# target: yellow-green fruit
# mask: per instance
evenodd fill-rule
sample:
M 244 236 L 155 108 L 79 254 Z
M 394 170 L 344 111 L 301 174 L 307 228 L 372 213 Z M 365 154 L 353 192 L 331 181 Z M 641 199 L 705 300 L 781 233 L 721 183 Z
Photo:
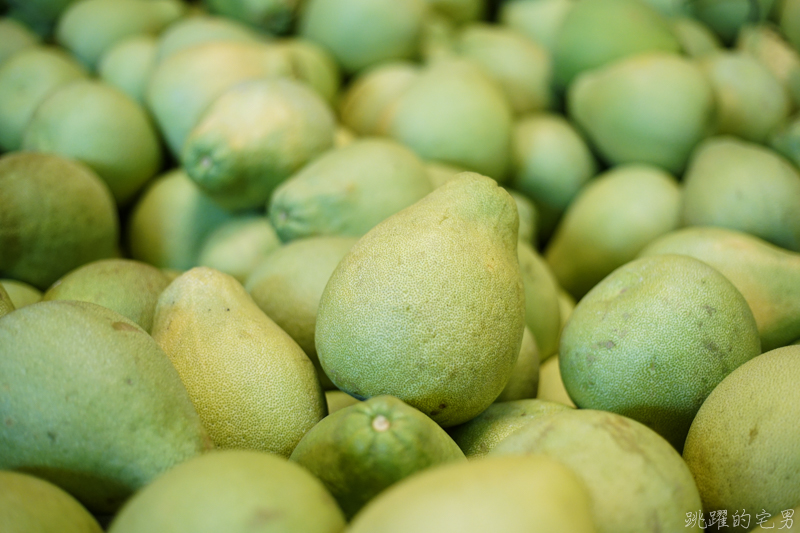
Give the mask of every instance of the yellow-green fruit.
M 156 56 L 157 64 L 169 56 L 184 49 L 206 43 L 218 41 L 254 43 L 265 40 L 266 37 L 254 31 L 243 24 L 226 18 L 202 14 L 196 16 L 186 17 L 172 24 L 162 32 L 158 38 L 158 47 Z
M 491 179 L 472 173 L 463 173 L 410 207 L 387 219 L 359 240 L 336 268 L 323 293 L 317 318 L 316 347 L 323 369 L 337 387 L 360 399 L 389 393 L 423 412 L 445 427 L 465 422 L 486 409 L 502 391 L 512 374 L 520 350 L 525 318 L 525 301 L 516 250 L 519 221 L 513 199 Z
M 697 0 L 692 3 L 691 10 L 694 17 L 705 23 L 727 43 L 734 41 L 741 28 L 748 24 L 757 24 L 765 21 L 775 0 Z
M 184 143 L 181 155 L 183 167 L 187 173 L 209 197 L 224 207 L 233 210 L 244 210 L 263 206 L 277 186 L 312 160 L 332 147 L 336 121 L 333 113 L 322 98 L 303 83 L 285 79 L 245 81 L 224 92 L 205 112 Z
M 27 472 L 52 482 L 64 489 L 95 513 L 112 513 L 133 493 L 173 466 L 208 449 L 210 444 L 178 375 L 165 354 L 145 331 L 118 313 L 89 302 L 51 301 L 30 305 L 0 319 L 0 373 L 3 377 L 4 394 L 0 398 L 4 422 L 0 427 L 0 469 Z
M 670 172 L 677 173 L 682 171 L 694 147 L 704 138 L 711 127 L 715 108 L 714 92 L 710 83 L 699 66 L 690 60 L 673 54 L 655 53 L 635 56 L 586 73 L 578 78 L 570 87 L 567 99 L 570 116 L 587 134 L 603 158 L 612 164 L 643 163 L 659 166 Z
M 793 509 L 782 509 L 780 513 L 764 523 L 763 526 L 754 527 L 751 531 L 756 531 L 759 529 L 770 529 L 791 531 L 800 530 L 800 522 L 798 522 L 798 517 L 800 517 L 800 506 L 798 506 Z M 759 515 L 763 513 L 762 509 L 762 513 L 758 513 Z
M 1 284 L 0 287 L 0 317 L 4 316 L 10 313 L 15 310 L 15 306 L 9 295 L 5 289 Z
M 423 20 L 427 8 L 425 0 L 308 0 L 303 7 L 299 23 L 299 32 L 303 37 L 319 44 L 330 51 L 346 72 L 356 72 L 386 61 L 414 58 L 417 53 Z
M 251 80 L 289 75 L 291 68 L 284 53 L 275 47 L 256 42 L 212 41 L 180 50 L 171 54 L 160 62 L 150 78 L 146 98 L 149 108 L 158 124 L 172 153 L 179 156 L 186 139 L 209 105 L 228 89 L 239 83 Z
M 338 100 L 338 93 L 341 82 L 341 74 L 338 65 L 333 57 L 327 50 L 315 43 L 299 38 L 294 37 L 281 40 L 277 45 L 282 52 L 288 56 L 293 76 L 311 87 L 331 105 L 335 106 Z
M 267 219 L 262 216 L 244 216 L 233 219 L 214 230 L 205 241 L 199 254 L 198 265 L 210 267 L 232 276 L 237 279 L 240 283 L 244 283 L 257 266 L 269 255 L 281 247 L 281 242 L 274 229 Z
M 537 344 L 540 360 L 544 360 L 556 353 L 558 346 L 561 319 L 559 314 L 558 293 L 558 283 L 550 268 L 541 256 L 528 243 L 518 242 L 518 258 L 525 295 L 525 323 L 532 333 Z
M 566 15 L 557 36 L 553 56 L 556 81 L 563 87 L 567 87 L 580 73 L 601 67 L 630 56 L 647 52 L 661 52 L 678 53 L 681 47 L 671 30 L 668 20 L 644 2 L 637 0 L 590 0 L 586 2 L 576 2 Z
M 651 241 L 679 227 L 682 201 L 680 187 L 674 177 L 655 167 L 640 165 L 628 165 L 610 170 L 585 186 L 567 210 L 545 252 L 545 257 L 560 286 L 579 299 L 599 282 L 617 268 L 632 260 Z
M 687 255 L 703 261 L 719 271 L 733 283 L 746 299 L 753 313 L 760 332 L 762 351 L 767 351 L 787 345 L 800 337 L 800 259 L 800 255 L 770 244 L 751 235 L 722 228 L 704 227 L 693 227 L 670 233 L 652 243 L 640 255 L 675 254 Z
M 204 0 L 204 4 L 208 7 L 210 11 L 272 33 L 286 33 L 291 27 L 302 0 Z
M 520 352 L 512 375 L 502 392 L 496 399 L 494 403 L 532 398 L 536 397 L 538 387 L 540 359 L 536 342 L 527 326 L 524 331 Z
M 556 355 L 541 364 L 540 369 L 540 375 L 537 399 L 562 404 L 571 407 L 576 407 L 565 388 L 561 375 L 558 355 Z
M 12 18 L 2 17 L 0 20 L 0 64 L 4 63 L 7 59 L 23 49 L 34 46 L 39 43 L 40 37 L 34 33 L 24 24 Z
M 335 132 L 334 137 L 334 148 L 342 148 L 351 144 L 357 140 L 357 135 L 345 126 L 338 125 Z
M 325 393 L 329 416 L 335 412 L 345 408 L 356 404 L 361 401 L 342 391 L 336 390 L 327 390 Z
M 499 14 L 499 22 L 527 36 L 547 49 L 551 55 L 554 51 L 559 33 L 566 17 L 576 2 L 572 0 L 539 0 L 534 2 L 528 1 L 508 1 L 501 4 Z
M 42 292 L 27 283 L 9 279 L 0 279 L 0 284 L 7 293 L 15 309 L 17 309 L 41 301 L 42 297 Z
M 420 67 L 413 63 L 412 62 L 386 62 L 368 70 L 354 79 L 342 96 L 340 107 L 341 122 L 359 135 L 379 135 L 388 133 L 388 118 L 391 114 L 391 109 L 399 99 L 411 86 L 420 73 Z
M 272 195 L 268 210 L 270 220 L 283 241 L 315 236 L 334 235 L 360 237 L 386 218 L 411 205 L 432 191 L 432 187 L 424 165 L 410 150 L 391 140 L 372 138 L 357 141 L 343 148 L 330 151 L 316 159 L 279 186 Z
M 106 185 L 87 167 L 57 156 L 22 152 L 5 155 L 0 161 L 0 275 L 28 283 L 43 290 L 66 273 L 86 263 L 115 255 L 119 231 L 114 201 Z
M 487 0 L 427 0 L 428 5 L 436 12 L 459 24 L 473 21 L 484 18 L 487 7 Z
M 455 61 L 443 60 L 428 66 L 401 95 L 390 111 L 388 132 L 391 137 L 408 146 L 424 159 L 437 161 L 463 167 L 501 181 L 505 178 L 509 162 L 512 122 L 512 111 L 505 96 L 495 82 L 486 76 L 477 65 L 463 60 Z
M 710 55 L 700 62 L 715 90 L 717 103 L 716 132 L 720 134 L 730 134 L 754 142 L 764 142 L 771 133 L 788 118 L 791 106 L 790 100 L 786 90 L 771 72 L 754 58 L 741 52 L 737 53 L 728 52 Z
M 781 83 L 795 105 L 800 104 L 800 55 L 782 36 L 775 28 L 767 25 L 746 26 L 740 31 L 736 45 L 736 49 L 752 56 L 768 69 Z
M 246 288 L 258 307 L 296 341 L 316 366 L 323 389 L 335 388 L 320 366 L 315 343 L 315 332 L 319 303 L 326 285 L 338 264 L 358 240 L 348 237 L 313 237 L 294 241 L 276 250 L 263 260 L 247 280 Z
M 719 52 L 724 47 L 717 36 L 705 25 L 701 22 L 693 18 L 687 16 L 683 16 L 672 19 L 672 29 L 681 46 L 682 51 L 688 56 L 695 58 L 702 57 Z
M 696 480 L 703 502 L 703 508 L 709 510 L 728 510 L 728 516 L 743 508 L 753 513 L 764 510 L 773 516 L 796 505 L 800 498 L 800 433 L 795 422 L 800 416 L 800 395 L 796 385 L 800 375 L 800 346 L 789 346 L 768 352 L 741 366 L 720 383 L 704 403 L 693 423 L 686 442 L 684 457 Z
M 269 532 L 339 533 L 345 528 L 345 521 L 335 501 L 319 482 L 302 468 L 274 455 L 250 451 L 220 451 L 207 454 L 177 467 L 157 480 L 130 500 L 112 523 L 108 533 L 184 533 L 188 531 L 195 533 L 240 533 Z
M 690 226 L 718 226 L 749 233 L 774 244 L 793 251 L 800 251 L 800 211 L 796 207 L 800 201 L 800 173 L 783 158 L 767 148 L 732 137 L 716 137 L 705 142 L 695 151 L 691 164 L 684 177 L 683 223 Z
M 445 431 L 421 412 L 390 396 L 378 396 L 341 410 L 325 418 L 305 435 L 291 455 L 291 459 L 307 469 L 319 479 L 336 499 L 349 520 L 372 499 L 390 486 L 413 474 L 451 461 L 464 460 L 464 454 Z
M 800 2 L 796 0 L 784 0 L 782 8 L 779 13 L 779 20 L 780 28 L 789 41 L 796 50 L 800 50 Z M 762 2 L 769 0 L 761 0 Z
M 630 417 L 650 427 L 669 441 L 676 449 L 681 450 L 692 420 L 705 399 L 719 382 L 735 369 L 761 353 L 757 326 L 746 300 L 729 280 L 707 264 L 687 256 L 662 255 L 637 259 L 618 269 L 601 282 L 579 302 L 563 331 L 559 354 L 562 377 L 570 396 L 579 407 L 610 411 Z
M 507 190 L 515 201 L 518 211 L 520 221 L 519 232 L 519 240 L 530 244 L 535 248 L 536 244 L 538 216 L 537 210 L 535 204 L 525 195 L 513 190 Z M 431 165 L 428 165 L 429 175 L 431 172 Z
M 102 533 L 102 529 L 90 513 L 71 496 L 53 484 L 29 475 L 14 472 L 0 471 L 0 529 L 5 533 Z
M 107 259 L 87 264 L 69 273 L 54 284 L 44 295 L 44 300 L 74 300 L 90 302 L 114 310 L 137 324 L 149 333 L 152 328 L 156 304 L 159 296 L 169 283 L 168 279 L 156 268 L 141 262 L 124 259 Z
M 597 531 L 592 523 L 589 510 L 590 504 L 586 488 L 570 470 L 553 460 L 543 457 L 496 457 L 439 467 L 408 479 L 385 492 L 356 516 L 347 533 L 484 533 L 490 531 L 502 531 L 506 533 L 528 533 L 532 531 L 560 531 L 574 533 L 593 533 Z
M 68 8 L 59 20 L 56 30 L 56 40 L 91 70 L 95 68 L 102 55 L 116 44 L 129 37 L 141 34 L 158 34 L 162 29 L 180 18 L 184 14 L 185 6 L 180 0 L 152 0 L 145 2 L 138 0 L 81 0 Z
M 133 209 L 128 226 L 129 249 L 133 258 L 161 268 L 185 270 L 196 266 L 204 243 L 214 230 L 235 217 L 206 197 L 184 172 L 177 170 L 156 179 L 145 191 Z
M 512 158 L 513 186 L 537 202 L 559 213 L 563 212 L 572 201 L 584 184 L 597 173 L 597 163 L 585 141 L 574 127 L 561 115 L 541 113 L 528 116 L 518 121 L 513 128 Z
M 554 98 L 552 86 L 552 68 L 550 55 L 543 47 L 521 34 L 502 27 L 481 23 L 468 26 L 461 32 L 455 49 L 464 57 L 477 62 L 502 88 L 515 113 L 521 114 L 545 110 L 551 107 Z
M 98 74 L 102 80 L 120 90 L 141 105 L 145 104 L 145 93 L 148 81 L 157 64 L 156 58 L 158 41 L 155 37 L 148 35 L 139 35 L 123 40 L 103 54 L 98 65 Z
M 699 527 L 687 530 L 685 520 L 688 512 L 696 512 L 701 509 L 700 496 L 691 473 L 679 454 L 660 436 L 645 426 L 623 416 L 603 411 L 579 410 L 566 409 L 534 420 L 504 440 L 491 452 L 490 456 L 532 454 L 536 456 L 544 455 L 567 466 L 585 483 L 591 497 L 593 521 L 599 533 L 656 533 L 670 531 L 700 531 Z
M 486 455 L 502 441 L 509 436 L 532 421 L 544 416 L 568 409 L 565 405 L 537 399 L 524 399 L 520 400 L 494 403 L 482 413 L 467 423 L 451 428 L 448 432 L 468 458 L 478 458 Z
M 233 277 L 205 267 L 199 267 L 182 274 L 162 293 L 157 306 L 152 336 L 167 354 L 177 370 L 210 437 L 217 447 L 262 450 L 288 457 L 305 433 L 326 415 L 325 399 L 310 360 L 293 340 L 259 309 L 241 285 Z
M 118 204 L 126 204 L 161 167 L 161 148 L 158 135 L 145 110 L 127 95 L 108 84 L 91 81 L 77 81 L 56 90 L 40 104 L 24 131 L 22 146 L 23 150 L 54 153 L 83 162 L 97 173 L 108 185 Z
M 58 88 L 69 83 L 86 77 L 86 73 L 82 67 L 63 51 L 53 48 L 36 46 L 22 51 L 8 59 L 0 68 L 0 147 L 7 151 L 17 150 L 21 147 L 24 130 L 42 101 Z

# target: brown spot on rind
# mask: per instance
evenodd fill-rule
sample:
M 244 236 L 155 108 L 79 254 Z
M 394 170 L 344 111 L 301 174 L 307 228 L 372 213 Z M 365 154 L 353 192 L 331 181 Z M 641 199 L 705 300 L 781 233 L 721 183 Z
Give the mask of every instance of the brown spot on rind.
M 749 433 L 749 440 L 748 444 L 752 444 L 757 436 L 758 434 L 758 430 L 757 426 L 751 429 Z
M 117 331 L 127 331 L 138 332 L 139 330 L 135 327 L 123 322 L 115 322 L 112 324 L 112 328 Z

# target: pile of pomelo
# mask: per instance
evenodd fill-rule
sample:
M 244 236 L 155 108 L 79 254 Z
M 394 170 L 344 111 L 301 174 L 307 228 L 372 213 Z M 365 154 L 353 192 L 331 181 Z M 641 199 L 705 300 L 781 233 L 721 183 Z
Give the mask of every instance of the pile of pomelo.
M 661 533 L 800 529 L 800 114 L 800 0 L 0 0 L 0 533 Z

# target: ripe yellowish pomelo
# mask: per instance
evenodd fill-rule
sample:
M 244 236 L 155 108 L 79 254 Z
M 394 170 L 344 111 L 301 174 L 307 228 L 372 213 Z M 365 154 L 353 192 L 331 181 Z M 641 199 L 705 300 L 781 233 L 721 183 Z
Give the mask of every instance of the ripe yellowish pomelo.
M 206 267 L 199 267 L 188 271 L 174 280 L 158 299 L 152 336 L 167 354 L 178 372 L 212 440 L 218 447 L 261 450 L 288 457 L 305 433 L 327 414 L 325 400 L 312 363 L 299 346 L 279 327 L 259 309 L 238 281 L 230 276 Z
M 796 421 L 800 415 L 800 395 L 796 386 L 800 370 L 800 346 L 788 346 L 768 352 L 739 367 L 717 386 L 702 406 L 691 426 L 684 451 L 684 457 L 696 480 L 706 510 L 727 510 L 729 517 L 743 508 L 755 515 L 761 509 L 774 516 L 796 505 L 800 498 L 800 436 Z
M 536 456 L 544 455 L 570 468 L 585 484 L 591 497 L 593 521 L 599 533 L 654 533 L 666 531 L 701 531 L 697 528 L 684 530 L 686 512 L 697 512 L 701 507 L 700 497 L 689 469 L 675 450 L 667 441 L 645 426 L 635 421 L 613 413 L 602 411 L 566 409 L 535 419 L 505 439 L 491 452 L 489 456 L 529 454 Z
M 335 501 L 319 481 L 302 468 L 280 457 L 262 452 L 229 450 L 209 453 L 180 465 L 164 475 L 133 497 L 115 518 L 108 533 L 186 533 L 251 533 L 255 532 L 284 533 L 296 532 L 313 533 L 339 533 L 345 528 L 345 521 Z
M 561 464 L 546 457 L 492 457 L 434 468 L 397 484 L 381 495 L 356 516 L 347 533 L 485 533 L 491 531 L 510 533 L 528 533 L 532 531 L 561 531 L 573 533 L 592 533 L 596 531 L 590 516 L 590 503 L 586 489 L 575 474 Z
M 0 529 L 6 533 L 102 533 L 102 529 L 92 515 L 71 496 L 56 486 L 38 478 L 16 472 L 0 471 Z

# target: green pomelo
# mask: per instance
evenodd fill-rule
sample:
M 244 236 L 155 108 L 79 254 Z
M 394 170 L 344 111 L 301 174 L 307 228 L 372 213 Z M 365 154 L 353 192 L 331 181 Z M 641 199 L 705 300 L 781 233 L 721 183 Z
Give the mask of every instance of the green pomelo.
M 468 458 L 478 458 L 486 455 L 507 437 L 534 420 L 570 408 L 561 404 L 538 399 L 525 399 L 519 400 L 495 403 L 475 418 L 464 424 L 451 428 L 448 432 Z
M 390 396 L 378 396 L 340 410 L 324 419 L 306 434 L 292 453 L 291 459 L 304 467 L 321 480 L 336 499 L 348 518 L 353 516 L 372 499 L 390 486 L 415 473 L 451 461 L 464 460 L 464 454 L 445 431 L 421 412 Z
M 266 257 L 247 280 L 246 288 L 258 307 L 296 341 L 316 366 L 321 383 L 326 390 L 334 387 L 321 368 L 315 344 L 315 333 L 319 304 L 326 285 L 337 266 L 357 241 L 354 237 L 313 237 L 294 241 L 278 249 Z
M 107 187 L 94 172 L 80 164 L 52 155 L 19 152 L 6 155 L 0 161 L 0 275 L 28 283 L 42 290 L 68 272 L 86 263 L 115 255 L 119 231 L 116 211 L 113 199 Z
M 0 372 L 4 393 L 0 398 L 4 422 L 0 427 L 0 468 L 30 473 L 54 483 L 73 495 L 93 512 L 114 512 L 125 499 L 171 467 L 208 449 L 210 444 L 178 375 L 165 354 L 145 331 L 118 313 L 92 303 L 69 301 L 50 301 L 27 306 L 0 320 Z
M 755 320 L 746 300 L 729 280 L 705 263 L 686 256 L 662 255 L 637 259 L 618 269 L 602 281 L 579 302 L 563 331 L 560 349 L 560 370 L 569 395 L 579 407 L 611 411 L 634 419 L 653 429 L 681 451 L 693 418 L 708 395 L 728 374 L 760 353 L 760 341 Z
M 152 328 L 155 309 L 159 296 L 169 283 L 168 279 L 156 268 L 141 262 L 124 259 L 107 259 L 87 264 L 69 273 L 54 284 L 44 295 L 43 300 L 74 300 L 94 303 L 115 311 L 137 324 L 149 333 Z
M 316 348 L 324 371 L 339 388 L 360 399 L 389 393 L 423 412 L 445 427 L 465 422 L 486 409 L 502 391 L 513 372 L 520 350 L 525 318 L 524 295 L 517 254 L 518 217 L 513 199 L 492 179 L 465 172 L 441 186 L 415 204 L 381 223 L 359 240 L 337 267 L 323 292 L 316 324 Z

